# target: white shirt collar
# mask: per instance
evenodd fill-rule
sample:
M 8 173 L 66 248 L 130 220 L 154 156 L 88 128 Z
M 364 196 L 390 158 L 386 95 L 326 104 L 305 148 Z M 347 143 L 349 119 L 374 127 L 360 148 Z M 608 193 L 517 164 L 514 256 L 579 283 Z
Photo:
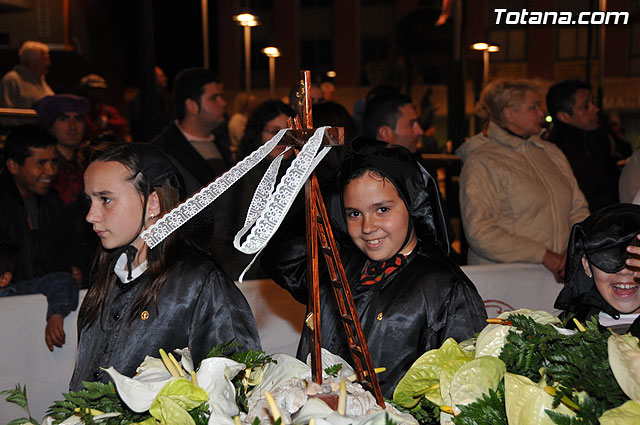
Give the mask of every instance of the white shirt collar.
M 126 284 L 134 280 L 141 275 L 148 269 L 148 265 L 146 260 L 140 264 L 136 267 L 132 269 L 131 274 L 131 279 L 128 279 L 127 260 L 126 253 L 122 253 L 118 259 L 114 267 L 114 272 L 121 282 Z
M 601 311 L 599 314 L 599 323 L 605 327 L 617 325 L 621 325 L 632 324 L 639 315 L 640 314 L 620 314 L 620 318 L 616 320 L 605 312 Z
M 178 121 L 176 119 L 175 123 L 177 127 L 186 139 L 191 142 L 210 142 L 214 140 L 215 138 L 214 134 L 210 134 L 208 137 L 204 138 L 196 136 L 186 132 L 180 125 Z

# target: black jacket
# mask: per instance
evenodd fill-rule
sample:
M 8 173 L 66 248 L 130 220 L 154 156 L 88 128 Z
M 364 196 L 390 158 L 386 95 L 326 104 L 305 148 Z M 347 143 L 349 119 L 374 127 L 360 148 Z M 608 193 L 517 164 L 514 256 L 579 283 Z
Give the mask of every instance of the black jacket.
M 374 367 L 386 367 L 387 371 L 378 375 L 383 395 L 390 398 L 397 383 L 417 358 L 430 349 L 438 348 L 448 338 L 454 338 L 457 342 L 470 338 L 485 326 L 486 314 L 483 302 L 473 284 L 457 265 L 432 244 L 420 244 L 408 258 L 407 263 L 376 285 L 366 286 L 356 283 L 361 274 L 367 258 L 349 242 L 342 243 L 341 257 L 372 358 Z M 283 229 L 262 252 L 262 267 L 278 284 L 286 289 L 301 303 L 308 304 L 306 240 L 303 235 L 291 237 L 291 225 L 282 225 Z M 323 347 L 351 362 L 352 360 L 333 290 L 325 267 L 321 267 L 320 280 L 320 304 L 322 319 L 321 339 Z M 298 349 L 298 358 L 305 361 L 310 349 L 310 331 L 305 325 Z
M 51 235 L 52 225 L 62 209 L 62 202 L 54 189 L 45 195 L 36 197 L 38 224 L 37 229 L 32 230 L 30 226 L 27 211 L 23 200 L 10 173 L 6 170 L 0 174 L 0 253 L 0 272 L 11 271 L 15 282 L 39 277 L 45 274 L 57 271 L 70 271 L 67 267 L 57 263 L 52 253 L 56 249 Z
M 213 346 L 235 339 L 245 345 L 241 349 L 261 349 L 257 326 L 248 303 L 236 285 L 207 257 L 199 253 L 182 251 L 183 256 L 172 268 L 157 297 L 157 306 L 151 305 L 145 310 L 149 313 L 148 318 L 137 317 L 128 328 L 127 324 L 133 303 L 149 285 L 146 272 L 129 284 L 121 284 L 119 279 L 108 299 L 101 318 L 88 326 L 81 314 L 78 319 L 78 349 L 74 373 L 70 385 L 71 390 L 82 390 L 82 381 L 96 381 L 107 382 L 110 377 L 99 368 L 113 366 L 118 372 L 130 377 L 134 376 L 137 368 L 146 356 L 159 357 L 159 349 L 163 348 L 166 352 L 187 347 L 191 349 L 194 365 L 198 364 Z
M 590 132 L 584 131 L 562 122 L 556 122 L 550 134 L 550 140 L 562 150 L 570 164 L 579 186 L 588 201 L 590 211 L 594 212 L 604 207 L 618 202 L 618 188 L 619 170 L 615 160 L 610 154 L 608 138 L 605 133 L 598 129 Z
M 174 158 L 187 170 L 195 177 L 201 186 L 207 185 L 223 172 L 227 170 L 232 164 L 228 143 L 223 140 L 222 133 L 215 132 L 217 137 L 213 140 L 224 159 L 218 165 L 214 167 L 198 153 L 198 152 L 186 139 L 176 124 L 172 122 L 164 128 L 161 134 L 152 139 L 150 143 L 159 146 Z

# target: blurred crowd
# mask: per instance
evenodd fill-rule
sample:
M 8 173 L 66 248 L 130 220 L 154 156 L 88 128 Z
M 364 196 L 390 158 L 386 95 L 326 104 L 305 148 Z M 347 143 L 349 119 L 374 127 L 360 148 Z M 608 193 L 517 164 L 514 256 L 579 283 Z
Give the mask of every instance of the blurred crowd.
M 85 217 L 87 213 L 83 177 L 89 151 L 97 146 L 122 141 L 153 144 L 161 148 L 198 182 L 192 191 L 206 185 L 276 135 L 299 110 L 299 88 L 294 85 L 288 98 L 258 101 L 253 93 L 238 93 L 232 102 L 225 97 L 223 81 L 207 68 L 188 68 L 179 73 L 171 85 L 161 69 L 156 67 L 155 136 L 145 141 L 139 130 L 142 118 L 140 98 L 133 99 L 128 119 L 105 100 L 109 82 L 96 72 L 82 77 L 74 94 L 54 93 L 45 80 L 51 62 L 47 45 L 29 40 L 19 49 L 20 62 L 0 80 L 0 107 L 35 109 L 38 120 L 28 124 L 18 117 L 4 116 L 1 121 L 7 132 L 0 170 L 0 296 L 43 292 L 48 298 L 46 341 L 50 349 L 65 342 L 61 319 L 77 306 L 78 288 L 87 288 L 92 283 L 92 264 L 99 241 Z M 531 80 L 495 80 L 482 90 L 476 113 L 484 121 L 483 130 L 458 148 L 456 153 L 462 162 L 459 184 L 459 211 L 444 211 L 449 239 L 464 238 L 468 243 L 468 257 L 451 250 L 451 256 L 460 264 L 523 262 L 544 264 L 559 282 L 563 282 L 567 247 L 572 226 L 599 209 L 621 202 L 640 202 L 640 157 L 626 140 L 619 119 L 603 124 L 589 84 L 576 80 L 557 82 L 545 93 Z M 353 106 L 353 115 L 339 101 L 339 90 L 331 81 L 312 85 L 314 126 L 344 127 L 345 145 L 334 149 L 316 171 L 321 184 L 328 182 L 347 154 L 354 138 L 361 136 L 405 147 L 432 176 L 437 175 L 423 155 L 443 153 L 445 142 L 436 140 L 435 111 L 427 93 L 418 103 L 390 84 L 378 84 Z M 241 228 L 254 191 L 270 163 L 283 149 L 279 149 L 218 200 L 213 210 L 214 230 L 207 236 L 210 253 L 228 275 L 235 280 L 252 259 L 232 248 L 234 235 Z M 460 217 L 464 234 L 455 235 L 450 218 Z M 250 270 L 248 278 L 267 277 L 258 265 Z M 544 104 L 553 123 L 550 129 L 545 124 Z M 286 153 L 283 164 L 292 162 L 291 152 Z

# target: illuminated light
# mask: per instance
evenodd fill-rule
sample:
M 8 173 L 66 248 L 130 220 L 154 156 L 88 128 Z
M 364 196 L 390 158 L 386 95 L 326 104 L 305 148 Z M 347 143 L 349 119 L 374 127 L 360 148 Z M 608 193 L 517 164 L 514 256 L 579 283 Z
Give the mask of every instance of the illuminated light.
M 256 26 L 258 25 L 258 21 L 256 16 L 249 13 L 245 13 L 234 16 L 234 20 L 236 20 L 240 25 L 245 26 L 250 26 L 248 27 Z
M 326 73 L 327 77 L 331 78 L 335 78 L 337 74 L 335 71 L 329 71 Z
M 471 48 L 475 50 L 486 50 L 489 48 L 489 44 L 484 42 L 479 42 L 471 45 Z
M 263 49 L 262 48 L 262 53 L 269 57 L 278 57 L 280 56 L 280 52 L 278 48 L 274 47 L 270 46 L 272 47 L 267 47 Z
M 500 47 L 497 45 L 491 45 L 486 49 L 491 53 L 500 51 Z
M 548 114 L 545 118 L 545 121 L 549 123 L 553 122 L 552 121 L 552 117 L 549 115 Z

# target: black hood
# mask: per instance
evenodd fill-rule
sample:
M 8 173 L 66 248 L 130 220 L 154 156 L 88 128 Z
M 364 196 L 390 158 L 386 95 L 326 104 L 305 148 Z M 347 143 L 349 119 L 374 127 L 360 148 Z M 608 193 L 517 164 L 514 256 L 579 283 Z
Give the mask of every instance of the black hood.
M 366 170 L 374 170 L 382 175 L 392 182 L 406 206 L 415 228 L 417 237 L 423 241 L 432 241 L 442 248 L 443 252 L 448 252 L 449 244 L 444 216 L 437 187 L 437 183 L 433 178 L 415 159 L 411 152 L 402 146 L 390 145 L 385 142 L 360 137 L 354 140 L 352 146 L 352 152 L 345 160 L 335 181 L 330 200 L 330 208 L 331 218 L 339 229 L 347 234 L 347 229 L 342 198 L 342 193 L 344 188 L 353 175 Z

